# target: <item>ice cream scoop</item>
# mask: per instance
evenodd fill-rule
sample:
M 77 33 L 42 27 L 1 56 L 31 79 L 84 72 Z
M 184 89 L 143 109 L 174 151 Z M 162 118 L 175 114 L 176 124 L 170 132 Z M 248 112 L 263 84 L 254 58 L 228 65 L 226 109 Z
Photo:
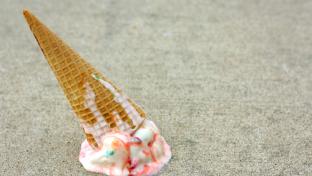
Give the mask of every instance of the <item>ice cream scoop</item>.
M 105 135 L 102 139 L 103 147 L 99 150 L 93 150 L 87 142 L 85 141 L 82 145 L 79 159 L 85 168 L 90 171 L 112 175 L 151 175 L 155 174 L 170 160 L 171 156 L 170 148 L 162 136 L 158 132 L 158 130 L 152 121 L 146 120 L 140 129 L 137 130 L 134 134 L 130 135 L 128 133 L 120 132 L 113 132 Z

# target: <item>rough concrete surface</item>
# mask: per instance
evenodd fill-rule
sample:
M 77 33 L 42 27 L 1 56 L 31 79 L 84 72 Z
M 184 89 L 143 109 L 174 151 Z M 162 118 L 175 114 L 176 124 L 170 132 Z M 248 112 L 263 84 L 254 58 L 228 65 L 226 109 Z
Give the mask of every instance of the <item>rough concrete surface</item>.
M 153 121 L 160 127 L 162 134 L 172 147 L 173 157 L 169 164 L 161 171 L 160 175 L 169 176 L 252 175 L 256 176 L 271 175 L 312 175 L 312 19 L 312 0 L 237 1 L 191 0 L 147 0 L 129 1 L 105 0 L 23 1 L 1 0 L 0 11 L 0 141 L 0 175 L 96 175 L 85 171 L 78 161 L 78 156 L 83 134 L 55 78 L 22 16 L 22 8 L 28 8 L 91 63 L 104 73 L 143 107 Z

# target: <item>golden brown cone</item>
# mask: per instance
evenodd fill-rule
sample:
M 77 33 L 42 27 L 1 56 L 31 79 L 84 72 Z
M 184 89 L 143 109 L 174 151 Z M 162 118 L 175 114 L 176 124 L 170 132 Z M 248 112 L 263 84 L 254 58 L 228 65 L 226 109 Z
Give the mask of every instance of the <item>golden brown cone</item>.
M 124 131 L 138 127 L 143 120 L 145 114 L 143 110 L 131 100 L 127 98 L 121 102 L 116 98 L 121 92 L 112 82 L 107 79 L 98 71 L 88 63 L 78 54 L 64 42 L 55 34 L 51 31 L 33 15 L 28 10 L 24 10 L 23 13 L 25 18 L 45 57 L 54 73 L 68 100 L 78 118 L 79 118 L 85 133 L 87 139 L 90 145 L 96 148 L 101 145 L 100 140 L 101 136 L 110 131 L 109 129 L 116 129 Z M 136 113 L 142 118 L 140 119 L 134 118 Z M 96 96 L 92 100 L 92 92 Z M 121 120 L 118 122 L 117 116 Z M 89 101 L 89 105 L 85 104 Z M 101 129 L 97 127 L 101 125 Z

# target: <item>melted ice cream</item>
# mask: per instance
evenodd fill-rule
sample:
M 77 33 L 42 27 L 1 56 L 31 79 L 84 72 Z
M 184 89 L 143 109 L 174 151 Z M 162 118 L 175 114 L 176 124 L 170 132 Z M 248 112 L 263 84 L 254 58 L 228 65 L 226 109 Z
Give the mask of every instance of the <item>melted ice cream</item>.
M 133 135 L 123 132 L 114 132 L 107 134 L 102 137 L 102 148 L 98 150 L 93 150 L 85 140 L 82 145 L 79 159 L 83 166 L 89 171 L 101 173 L 109 175 L 152 175 L 157 173 L 161 169 L 163 165 L 167 163 L 171 157 L 171 153 L 170 148 L 162 136 L 160 136 L 159 131 L 152 121 L 145 120 L 141 128 L 136 131 Z

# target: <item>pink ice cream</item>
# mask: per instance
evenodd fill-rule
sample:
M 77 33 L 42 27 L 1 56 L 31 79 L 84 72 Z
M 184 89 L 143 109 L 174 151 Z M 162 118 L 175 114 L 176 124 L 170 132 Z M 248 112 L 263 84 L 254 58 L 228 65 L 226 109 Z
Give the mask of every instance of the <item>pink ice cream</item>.
M 121 131 L 112 132 L 107 134 L 102 137 L 102 144 L 103 144 L 99 150 L 95 150 L 90 146 L 86 140 L 82 143 L 79 160 L 86 170 L 109 175 L 131 176 L 142 176 L 155 174 L 170 160 L 171 156 L 170 147 L 159 133 L 158 129 L 153 122 L 149 120 L 145 120 L 142 126 L 133 134 L 126 133 Z

